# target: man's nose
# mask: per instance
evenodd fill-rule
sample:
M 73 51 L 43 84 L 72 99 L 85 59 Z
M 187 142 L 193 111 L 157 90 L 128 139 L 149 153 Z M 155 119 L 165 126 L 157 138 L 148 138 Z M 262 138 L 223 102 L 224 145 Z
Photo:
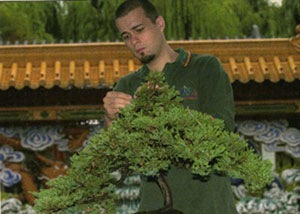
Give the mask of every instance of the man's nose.
M 138 36 L 139 35 L 132 35 L 132 39 L 131 40 L 133 45 L 136 45 L 140 40 Z

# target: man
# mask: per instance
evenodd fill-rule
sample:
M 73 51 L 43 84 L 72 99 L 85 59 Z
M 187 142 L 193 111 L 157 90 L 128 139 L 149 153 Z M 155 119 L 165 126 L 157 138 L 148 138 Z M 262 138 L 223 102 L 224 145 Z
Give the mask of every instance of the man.
M 126 0 L 120 5 L 116 11 L 115 18 L 116 25 L 124 40 L 125 44 L 135 57 L 139 59 L 143 64 L 139 70 L 124 77 L 123 76 L 112 92 L 108 92 L 104 100 L 104 107 L 106 111 L 105 117 L 106 125 L 109 126 L 118 116 L 119 109 L 124 107 L 129 104 L 134 97 L 135 92 L 143 82 L 148 73 L 152 71 L 159 71 L 164 73 L 167 83 L 179 90 L 183 100 L 183 105 L 192 109 L 207 113 L 217 118 L 224 119 L 226 130 L 232 130 L 234 123 L 234 106 L 232 90 L 230 82 L 225 72 L 220 63 L 213 55 L 191 54 L 183 49 L 173 50 L 168 44 L 164 34 L 165 24 L 164 18 L 158 14 L 157 10 L 149 0 Z M 195 213 L 200 214 L 231 214 L 236 213 L 234 198 L 231 190 L 231 186 L 227 176 L 218 174 L 213 174 L 209 178 L 205 179 L 195 176 L 185 169 L 179 168 L 173 168 L 169 170 L 166 178 L 172 192 L 173 198 L 173 207 L 181 211 L 186 214 L 191 214 Z M 144 178 L 142 182 L 141 193 L 142 191 L 140 211 L 155 210 L 163 207 L 164 200 L 159 188 L 152 178 Z

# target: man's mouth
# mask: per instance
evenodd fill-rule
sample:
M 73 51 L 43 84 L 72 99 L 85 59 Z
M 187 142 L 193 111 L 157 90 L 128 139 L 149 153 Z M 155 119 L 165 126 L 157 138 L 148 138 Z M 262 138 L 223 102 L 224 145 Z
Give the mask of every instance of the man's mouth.
M 143 54 L 145 52 L 143 52 L 145 48 L 140 48 L 136 50 L 136 53 L 139 54 Z

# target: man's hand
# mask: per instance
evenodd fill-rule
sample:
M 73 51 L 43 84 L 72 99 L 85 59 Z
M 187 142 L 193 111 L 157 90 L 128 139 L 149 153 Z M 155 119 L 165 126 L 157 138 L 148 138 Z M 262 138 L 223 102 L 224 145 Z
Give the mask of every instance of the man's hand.
M 109 127 L 113 120 L 117 119 L 118 117 L 119 110 L 120 108 L 124 108 L 127 105 L 131 103 L 132 97 L 133 96 L 120 92 L 111 91 L 107 93 L 103 100 L 104 104 L 105 113 L 105 117 L 106 127 Z

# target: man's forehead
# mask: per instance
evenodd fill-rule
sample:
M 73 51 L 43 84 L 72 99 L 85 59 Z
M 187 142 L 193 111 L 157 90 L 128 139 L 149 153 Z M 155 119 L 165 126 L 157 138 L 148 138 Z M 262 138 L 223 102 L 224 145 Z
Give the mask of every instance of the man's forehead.
M 148 24 L 146 23 L 151 22 L 149 18 L 146 17 L 144 13 L 134 13 L 130 14 L 130 13 L 126 15 L 117 19 L 116 20 L 116 25 L 120 32 L 126 31 L 134 29 L 138 26 L 142 26 Z

